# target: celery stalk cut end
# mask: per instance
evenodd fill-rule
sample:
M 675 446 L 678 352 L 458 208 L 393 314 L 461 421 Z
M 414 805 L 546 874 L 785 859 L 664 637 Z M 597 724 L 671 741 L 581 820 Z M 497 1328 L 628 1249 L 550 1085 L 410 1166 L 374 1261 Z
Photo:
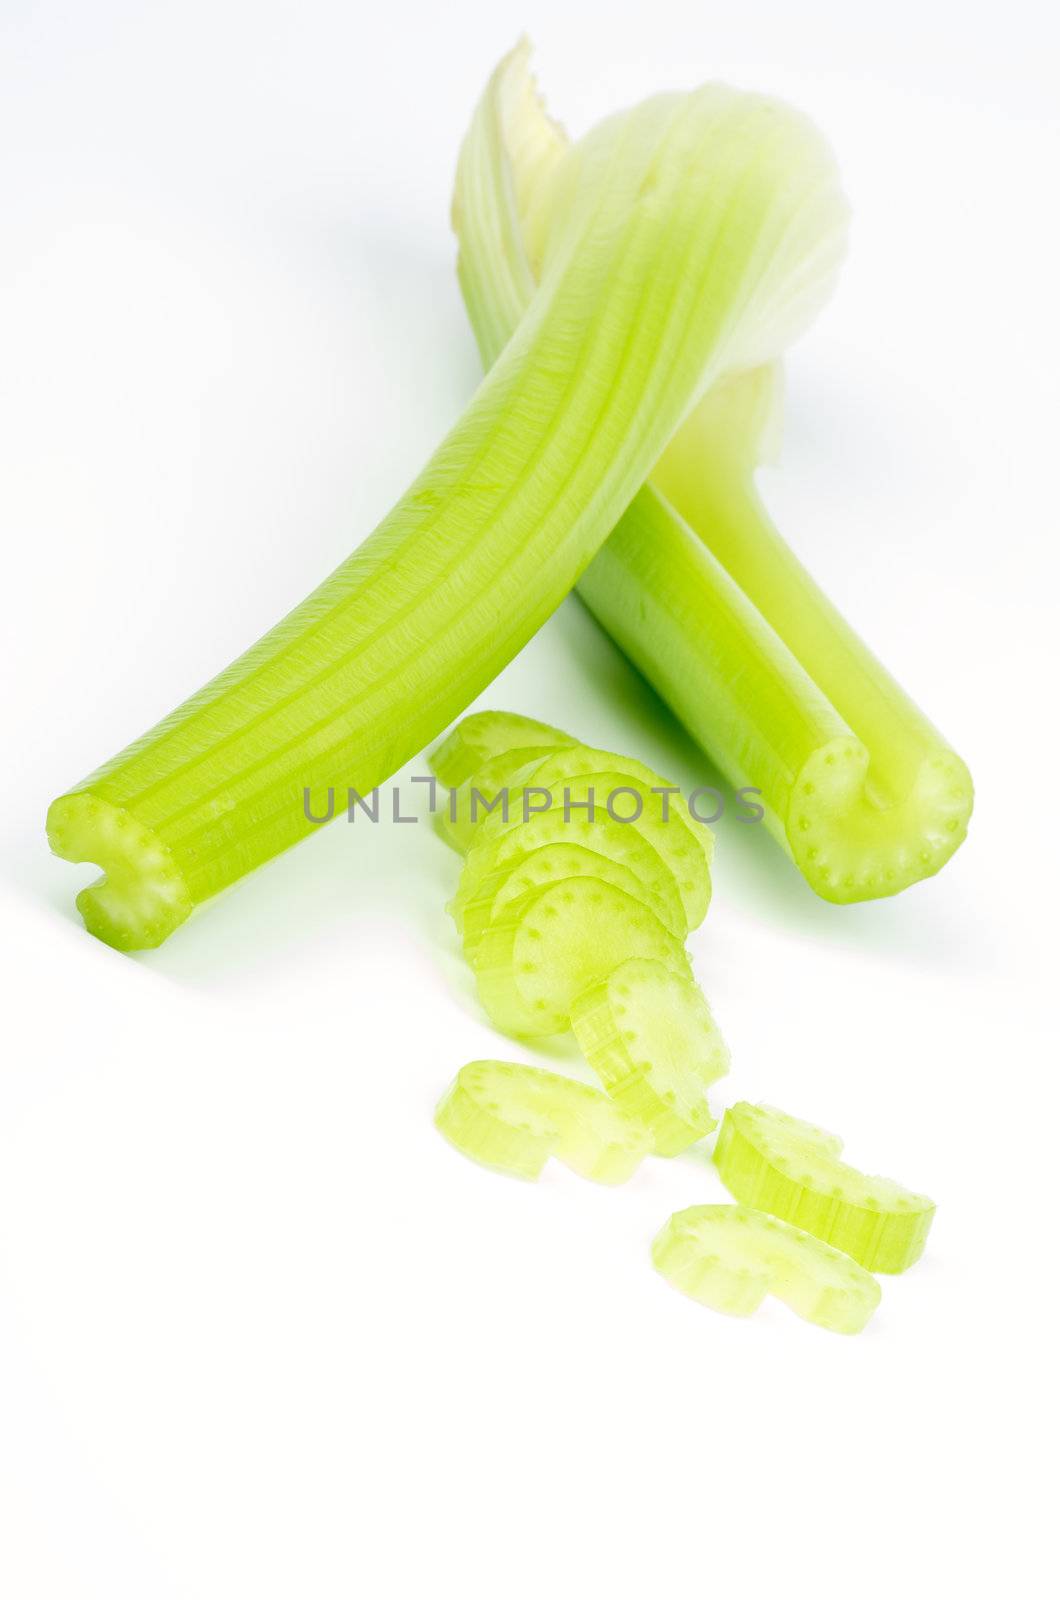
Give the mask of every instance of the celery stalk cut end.
M 128 952 L 158 947 L 188 916 L 193 908 L 193 900 L 169 850 L 148 828 L 121 808 L 90 793 L 73 793 L 58 798 L 48 810 L 47 834 L 52 853 L 73 863 L 94 862 L 103 867 L 103 876 L 78 894 L 76 903 L 89 932 L 115 948 Z
M 939 746 L 923 757 L 905 798 L 891 802 L 874 794 L 869 750 L 853 735 L 836 738 L 814 752 L 801 770 L 793 787 L 785 828 L 792 857 L 814 891 L 824 899 L 841 904 L 893 895 L 940 871 L 966 837 L 973 804 L 973 784 L 967 766 L 954 751 Z

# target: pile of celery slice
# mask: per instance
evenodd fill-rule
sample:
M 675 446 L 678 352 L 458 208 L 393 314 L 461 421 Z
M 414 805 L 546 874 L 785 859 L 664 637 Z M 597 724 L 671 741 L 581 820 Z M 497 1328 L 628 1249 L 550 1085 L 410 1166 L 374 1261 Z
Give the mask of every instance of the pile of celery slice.
M 966 768 L 839 617 L 772 529 L 753 488 L 753 470 L 777 421 L 779 358 L 827 297 L 844 245 L 847 212 L 830 152 L 810 123 L 781 103 L 718 85 L 652 98 L 568 143 L 537 101 L 523 44 L 494 73 L 461 150 L 454 203 L 461 285 L 489 373 L 464 413 L 391 513 L 332 575 L 252 648 L 155 727 L 56 800 L 47 817 L 51 848 L 66 860 L 99 862 L 105 875 L 77 897 L 88 930 L 124 951 L 158 946 L 198 906 L 314 829 L 304 797 L 340 784 L 365 795 L 436 737 L 520 649 L 576 583 L 590 607 L 732 781 L 761 790 L 769 827 L 818 894 L 842 902 L 893 893 L 940 868 L 963 839 L 972 791 Z
M 729 1070 L 729 1054 L 691 969 L 683 939 L 703 919 L 710 901 L 711 834 L 687 812 L 675 787 L 630 758 L 582 746 L 560 730 L 515 714 L 484 712 L 465 718 L 432 756 L 433 771 L 452 790 L 439 829 L 464 858 L 458 890 L 450 907 L 486 1013 L 500 1032 L 531 1039 L 571 1029 L 601 1088 L 514 1061 L 474 1061 L 463 1067 L 437 1107 L 436 1126 L 460 1151 L 489 1168 L 537 1179 L 551 1155 L 597 1183 L 625 1183 L 648 1154 L 671 1158 L 699 1144 L 715 1127 L 707 1090 Z M 920 1258 L 934 1214 L 933 1203 L 887 1179 L 868 1177 L 840 1160 L 842 1144 L 833 1134 L 770 1108 L 740 1102 L 726 1111 L 714 1153 L 715 1169 L 739 1205 L 694 1207 L 671 1216 L 653 1244 L 653 1262 L 668 1281 L 715 1309 L 746 1316 L 771 1292 L 809 1321 L 839 1332 L 860 1332 L 881 1298 L 872 1272 L 902 1272 Z M 609 802 L 620 787 L 637 801 L 636 813 L 619 822 Z

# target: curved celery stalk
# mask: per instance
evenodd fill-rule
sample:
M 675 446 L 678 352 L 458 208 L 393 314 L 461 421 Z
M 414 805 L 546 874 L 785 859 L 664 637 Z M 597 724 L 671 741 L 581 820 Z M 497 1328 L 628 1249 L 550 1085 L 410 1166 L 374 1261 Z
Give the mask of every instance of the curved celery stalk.
M 778 1297 L 804 1319 L 837 1333 L 852 1334 L 862 1331 L 880 1301 L 880 1289 L 874 1278 L 862 1267 L 836 1249 L 782 1221 L 740 1205 L 705 1205 L 688 1208 L 671 1216 L 651 1245 L 654 1267 L 676 1288 L 711 1308 L 737 1317 L 753 1314 L 768 1293 Z
M 775 307 L 775 325 L 742 365 L 747 371 L 712 390 L 679 431 L 578 586 L 584 601 L 735 785 L 760 789 L 769 827 L 817 893 L 831 901 L 850 902 L 892 894 L 940 869 L 964 839 L 972 804 L 971 780 L 963 763 L 846 624 L 774 531 L 753 487 L 761 433 L 776 422 L 776 375 L 765 362 L 823 300 L 835 269 L 843 228 L 843 209 L 834 191 L 803 215 L 807 227 L 817 229 L 816 248 L 803 241 L 801 270 L 790 275 L 788 301 Z M 460 242 L 460 280 L 483 358 L 494 360 L 519 322 L 563 184 L 564 139 L 535 94 L 524 43 L 499 66 L 469 129 L 458 170 L 454 218 Z
M 428 762 L 439 781 L 451 789 L 459 788 L 490 760 L 520 750 L 572 746 L 576 741 L 560 729 L 520 714 L 501 711 L 484 711 L 465 716 L 431 754 Z
M 474 968 L 480 1000 L 494 1024 L 503 1031 L 528 1038 L 566 1031 L 576 999 L 625 960 L 635 956 L 652 958 L 686 975 L 691 970 L 681 940 L 669 933 L 642 901 L 597 878 L 579 877 L 553 883 L 528 893 L 498 910 L 475 950 Z
M 495 1060 L 479 1060 L 464 1066 L 438 1105 L 434 1122 L 443 1135 L 464 1154 L 486 1166 L 529 1179 L 536 1179 L 551 1155 L 556 1157 L 580 1175 L 605 1185 L 626 1182 L 651 1147 L 645 1131 L 625 1116 L 600 1090 L 539 1068 Z
M 650 1130 L 656 1155 L 674 1156 L 702 1139 L 716 1126 L 707 1099 L 707 1086 L 728 1071 L 729 1054 L 696 981 L 653 960 L 631 959 L 616 968 L 599 984 L 578 997 L 571 1013 L 571 1026 L 583 1054 L 617 1104 Z
M 771 1108 L 742 1102 L 726 1111 L 713 1156 L 721 1177 L 735 1198 L 790 1222 L 841 1250 L 873 1272 L 899 1273 L 911 1266 L 922 1254 L 935 1211 L 932 1201 L 884 1178 L 866 1176 L 839 1159 L 843 1143 L 832 1134 Z
M 411 488 L 377 530 L 310 597 L 239 660 L 150 732 L 52 804 L 47 825 L 53 851 L 67 859 L 98 861 L 106 875 L 77 898 L 89 930 L 124 950 L 157 945 L 200 903 L 303 837 L 322 813 L 332 784 L 368 792 L 434 737 L 510 660 L 570 589 L 691 406 L 728 368 L 741 364 L 785 306 L 802 269 L 802 220 L 831 178 L 813 133 L 794 117 L 755 97 L 709 86 L 688 95 L 659 97 L 593 130 L 566 159 L 537 289 L 515 334 L 467 409 Z M 795 238 L 778 271 L 773 239 Z

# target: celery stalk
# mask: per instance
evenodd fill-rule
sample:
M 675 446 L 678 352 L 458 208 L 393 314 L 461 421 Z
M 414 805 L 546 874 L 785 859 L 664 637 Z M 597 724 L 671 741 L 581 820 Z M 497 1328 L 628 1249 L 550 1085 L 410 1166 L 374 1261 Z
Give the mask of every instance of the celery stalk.
M 320 816 L 331 785 L 369 792 L 440 732 L 522 646 L 568 592 L 683 419 L 713 382 L 754 354 L 769 357 L 812 248 L 812 219 L 833 185 L 831 166 L 812 131 L 791 113 L 755 97 L 711 86 L 686 95 L 659 97 L 600 125 L 565 157 L 542 256 L 539 287 L 521 301 L 522 320 L 467 409 L 407 493 L 371 536 L 303 603 L 236 662 L 157 726 L 53 803 L 47 823 L 51 846 L 62 858 L 100 863 L 105 876 L 77 898 L 89 931 L 123 950 L 157 946 L 199 904 L 314 830 L 303 793 Z
M 763 434 L 776 420 L 776 374 L 762 337 L 730 382 L 715 386 L 685 422 L 578 585 L 581 597 L 735 786 L 760 789 L 767 825 L 816 892 L 828 901 L 851 902 L 892 894 L 939 870 L 965 837 L 973 792 L 967 768 L 834 609 L 773 528 L 752 482 Z M 458 170 L 453 216 L 460 243 L 459 276 L 473 327 L 486 363 L 498 356 L 529 300 L 541 251 L 564 184 L 565 144 L 536 95 L 524 42 L 497 69 L 468 131 Z M 800 269 L 788 275 L 789 299 L 775 311 L 786 336 L 818 306 L 831 282 L 842 231 L 842 209 L 834 195 L 802 216 L 817 232 L 816 249 L 804 241 Z

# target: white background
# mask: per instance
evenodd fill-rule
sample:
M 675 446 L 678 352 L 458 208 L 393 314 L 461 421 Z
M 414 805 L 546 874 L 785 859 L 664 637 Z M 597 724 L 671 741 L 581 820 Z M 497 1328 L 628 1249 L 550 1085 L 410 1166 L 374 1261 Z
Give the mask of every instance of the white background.
M 1047 1592 L 1055 1447 L 1057 746 L 1057 46 L 1045 4 L 551 3 L 21 3 L 0 5 L 0 506 L 4 546 L 0 1144 L 0 1592 L 14 1600 L 595 1596 L 702 1592 L 813 1597 Z M 572 130 L 643 94 L 716 76 L 792 97 L 834 140 L 856 215 L 853 250 L 836 299 L 791 359 L 786 451 L 763 485 L 782 530 L 973 767 L 979 797 L 969 843 L 940 877 L 891 902 L 835 909 L 816 901 L 762 832 L 720 824 L 714 907 L 692 950 L 734 1055 L 719 1101 L 761 1097 L 843 1132 L 853 1161 L 930 1191 L 940 1210 L 923 1264 L 892 1282 L 867 1333 L 843 1341 L 770 1304 L 748 1323 L 725 1320 L 675 1294 L 650 1270 L 648 1241 L 673 1209 L 723 1195 L 703 1152 L 647 1165 L 624 1190 L 599 1190 L 559 1168 L 526 1186 L 467 1164 L 431 1128 L 433 1102 L 465 1059 L 520 1052 L 485 1026 L 443 910 L 457 865 L 429 828 L 333 828 L 265 869 L 142 960 L 120 957 L 82 932 L 71 901 L 87 872 L 48 858 L 42 828 L 46 802 L 199 685 L 337 563 L 396 497 L 473 389 L 478 367 L 455 284 L 447 211 L 455 149 L 487 72 L 526 26 L 551 105 Z M 704 767 L 665 712 L 572 600 L 485 697 L 635 754 L 689 784 Z M 535 1059 L 577 1064 L 564 1044 Z

